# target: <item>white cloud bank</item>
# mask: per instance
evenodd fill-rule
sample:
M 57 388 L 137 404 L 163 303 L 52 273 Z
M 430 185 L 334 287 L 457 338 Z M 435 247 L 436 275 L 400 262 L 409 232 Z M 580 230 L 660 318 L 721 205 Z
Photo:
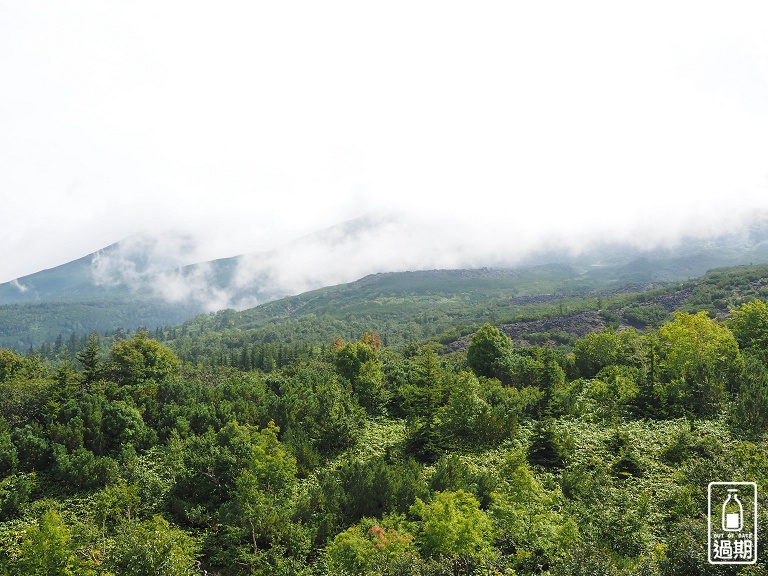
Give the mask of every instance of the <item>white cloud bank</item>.
M 272 250 L 298 237 L 363 215 L 405 214 L 367 250 L 332 248 L 337 257 L 317 267 L 319 256 L 309 247 L 293 266 L 271 273 L 274 282 L 301 285 L 295 267 L 309 269 L 317 280 L 334 278 L 346 270 L 395 269 L 493 262 L 559 237 L 578 246 L 590 238 L 619 237 L 642 243 L 669 242 L 682 232 L 703 233 L 768 209 L 768 4 L 758 0 L 721 5 L 698 2 L 481 2 L 470 5 L 439 2 L 311 2 L 202 4 L 193 2 L 12 2 L 6 3 L 0 26 L 0 195 L 1 282 L 74 259 L 136 233 L 177 233 L 194 239 L 194 261 Z M 126 276 L 147 272 L 139 267 L 116 271 Z
M 148 290 L 172 303 L 193 303 L 210 312 L 227 308 L 245 309 L 276 298 L 356 280 L 366 275 L 383 271 L 490 267 L 513 267 L 530 261 L 545 262 L 596 252 L 610 242 L 615 247 L 645 250 L 672 248 L 683 239 L 705 245 L 727 234 L 733 239 L 742 235 L 746 246 L 751 225 L 768 226 L 768 212 L 746 212 L 731 208 L 728 212 L 689 211 L 692 226 L 670 228 L 670 221 L 662 218 L 654 224 L 654 234 L 648 234 L 646 222 L 637 226 L 627 219 L 622 234 L 610 223 L 593 222 L 589 232 L 564 229 L 531 227 L 524 217 L 512 217 L 499 228 L 489 227 L 485 221 L 427 220 L 412 215 L 391 213 L 353 220 L 293 241 L 268 251 L 246 254 L 223 261 L 203 263 L 187 266 L 201 250 L 191 239 L 141 237 L 127 241 L 97 254 L 92 261 L 93 280 L 108 287 L 124 284 L 139 290 Z

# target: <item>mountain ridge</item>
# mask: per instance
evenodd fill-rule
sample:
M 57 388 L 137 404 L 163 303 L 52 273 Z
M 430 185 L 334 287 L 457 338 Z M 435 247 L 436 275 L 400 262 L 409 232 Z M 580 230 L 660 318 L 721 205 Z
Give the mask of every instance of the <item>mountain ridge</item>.
M 441 273 L 449 287 L 463 275 L 480 283 L 464 291 L 488 290 L 498 282 L 503 290 L 523 270 L 532 271 L 539 265 L 540 283 L 548 273 L 552 282 L 534 295 L 531 291 L 516 296 L 542 296 L 553 290 L 577 293 L 621 287 L 628 284 L 666 283 L 701 276 L 710 268 L 768 261 L 768 221 L 707 239 L 687 239 L 676 246 L 644 249 L 624 244 L 603 244 L 577 254 L 561 251 L 539 252 L 513 266 L 509 264 L 467 267 L 402 270 L 382 270 L 353 277 L 355 271 L 375 268 L 376 262 L 344 260 L 349 256 L 365 255 L 371 235 L 389 222 L 372 219 L 355 219 L 298 239 L 272 250 L 182 265 L 178 264 L 195 256 L 194 240 L 183 236 L 162 235 L 119 242 L 60 266 L 0 284 L 0 346 L 23 349 L 76 332 L 162 327 L 181 323 L 203 313 L 226 309 L 247 310 L 287 297 L 293 297 L 345 283 L 364 291 L 365 285 L 395 283 L 398 290 L 425 282 L 438 292 Z M 371 297 L 371 303 L 386 302 L 386 292 Z

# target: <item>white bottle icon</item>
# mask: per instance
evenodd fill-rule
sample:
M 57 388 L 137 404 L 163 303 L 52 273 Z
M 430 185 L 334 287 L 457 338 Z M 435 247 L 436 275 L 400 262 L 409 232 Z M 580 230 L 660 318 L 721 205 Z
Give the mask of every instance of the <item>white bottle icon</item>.
M 743 526 L 743 508 L 741 503 L 738 498 L 738 489 L 728 489 L 728 495 L 723 505 L 722 514 L 722 527 L 724 531 L 733 532 L 742 530 Z

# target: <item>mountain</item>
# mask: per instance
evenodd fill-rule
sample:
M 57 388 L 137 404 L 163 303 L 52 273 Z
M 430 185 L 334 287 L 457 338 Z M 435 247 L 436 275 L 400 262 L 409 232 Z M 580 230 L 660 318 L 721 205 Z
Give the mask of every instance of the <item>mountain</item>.
M 91 270 L 93 254 L 48 270 L 44 270 L 0 285 L 0 305 L 14 304 L 47 300 L 67 301 L 75 299 L 86 299 L 102 297 L 106 295 L 106 291 L 94 284 L 91 275 Z
M 754 298 L 768 299 L 768 264 L 715 269 L 700 278 L 674 283 L 641 283 L 584 291 L 583 275 L 565 265 L 546 265 L 516 270 L 441 270 L 377 274 L 349 283 L 288 297 L 244 311 L 227 310 L 195 318 L 177 327 L 157 331 L 153 336 L 166 342 L 180 358 L 193 364 L 234 366 L 243 369 L 267 369 L 288 365 L 295 359 L 315 354 L 337 338 L 355 342 L 366 332 L 376 332 L 386 345 L 397 349 L 412 343 L 432 342 L 450 352 L 466 348 L 471 335 L 486 322 L 496 325 L 518 345 L 571 346 L 578 337 L 610 327 L 616 329 L 630 327 L 643 331 L 672 319 L 672 312 L 706 312 L 720 319 L 728 317 L 730 309 Z
M 345 246 L 360 242 L 365 234 L 386 220 L 357 219 L 295 240 L 274 250 L 244 254 L 239 256 L 195 263 L 196 246 L 193 239 L 179 235 L 135 236 L 63 265 L 0 284 L 0 346 L 25 350 L 75 332 L 81 334 L 96 331 L 131 330 L 178 324 L 199 314 L 229 308 L 244 309 L 288 295 L 335 283 L 338 277 L 338 268 L 319 265 L 310 270 L 305 260 L 317 262 L 321 255 L 334 255 Z
M 337 293 L 329 304 L 303 297 L 296 300 L 304 310 L 320 314 L 329 307 L 363 317 L 383 302 L 389 302 L 409 286 L 417 292 L 408 292 L 412 307 L 445 314 L 454 304 L 487 306 L 494 293 L 500 298 L 553 294 L 582 294 L 634 283 L 674 282 L 700 276 L 711 268 L 768 261 L 768 222 L 758 223 L 744 229 L 707 238 L 684 238 L 672 247 L 643 247 L 606 242 L 574 254 L 566 248 L 531 254 L 518 262 L 493 261 L 494 268 L 378 276 L 372 274 L 402 270 L 410 255 L 388 254 L 386 236 L 400 229 L 388 218 L 360 218 L 331 227 L 271 250 L 210 261 L 195 262 L 197 248 L 193 238 L 170 235 L 132 237 L 74 261 L 0 285 L 0 346 L 24 350 L 72 333 L 158 327 L 179 324 L 198 315 L 226 309 L 247 310 L 290 295 L 304 294 L 338 285 L 356 286 L 358 300 L 352 305 Z M 252 317 L 270 317 L 272 307 L 259 307 Z

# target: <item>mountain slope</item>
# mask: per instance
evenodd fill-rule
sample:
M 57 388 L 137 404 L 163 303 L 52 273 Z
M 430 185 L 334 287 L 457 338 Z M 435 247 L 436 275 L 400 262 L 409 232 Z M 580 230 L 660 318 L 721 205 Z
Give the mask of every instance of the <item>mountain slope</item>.
M 630 283 L 671 282 L 699 276 L 712 267 L 768 261 L 768 225 L 764 223 L 708 239 L 685 239 L 673 248 L 643 248 L 607 243 L 575 255 L 562 251 L 533 254 L 512 273 L 508 264 L 483 273 L 462 271 L 458 276 L 446 271 L 424 275 L 367 277 L 355 284 L 356 271 L 382 270 L 373 256 L 382 250 L 375 240 L 384 238 L 388 221 L 362 218 L 337 225 L 269 251 L 193 264 L 196 251 L 193 239 L 170 235 L 132 238 L 64 265 L 0 285 L 0 346 L 24 349 L 73 333 L 176 325 L 201 313 L 233 308 L 241 311 L 292 294 L 311 294 L 245 315 L 253 327 L 282 318 L 299 317 L 297 312 L 362 318 L 383 313 L 400 298 L 408 299 L 403 304 L 420 313 L 422 324 L 427 314 L 445 320 L 467 306 L 484 305 L 487 317 L 499 316 L 504 305 L 488 305 L 493 296 L 511 298 L 605 290 Z M 401 307 L 387 330 L 404 338 L 425 336 L 425 331 L 416 325 L 394 326 L 405 308 Z M 349 281 L 357 299 L 329 291 L 330 300 L 317 299 L 317 289 Z M 447 329 L 448 322 L 440 322 L 441 329 Z
M 92 282 L 91 265 L 93 254 L 74 261 L 18 279 L 0 285 L 0 305 L 13 304 L 46 300 L 68 301 L 80 298 L 84 299 L 102 297 L 114 290 L 101 289 Z
M 465 348 L 472 333 L 487 321 L 497 325 L 519 345 L 541 344 L 555 346 L 571 344 L 575 338 L 610 327 L 643 329 L 658 326 L 678 311 L 695 312 L 703 310 L 723 319 L 730 308 L 752 298 L 768 298 L 768 265 L 743 266 L 713 270 L 701 278 L 674 284 L 646 283 L 584 291 L 583 277 L 569 267 L 552 265 L 516 270 L 444 270 L 371 275 L 358 281 L 290 297 L 241 312 L 230 310 L 200 317 L 158 334 L 185 360 L 195 363 L 230 364 L 244 368 L 262 367 L 253 361 L 254 354 L 282 354 L 284 362 L 340 338 L 355 341 L 366 331 L 376 331 L 387 345 L 398 347 L 408 343 L 430 341 L 444 345 L 447 352 Z

